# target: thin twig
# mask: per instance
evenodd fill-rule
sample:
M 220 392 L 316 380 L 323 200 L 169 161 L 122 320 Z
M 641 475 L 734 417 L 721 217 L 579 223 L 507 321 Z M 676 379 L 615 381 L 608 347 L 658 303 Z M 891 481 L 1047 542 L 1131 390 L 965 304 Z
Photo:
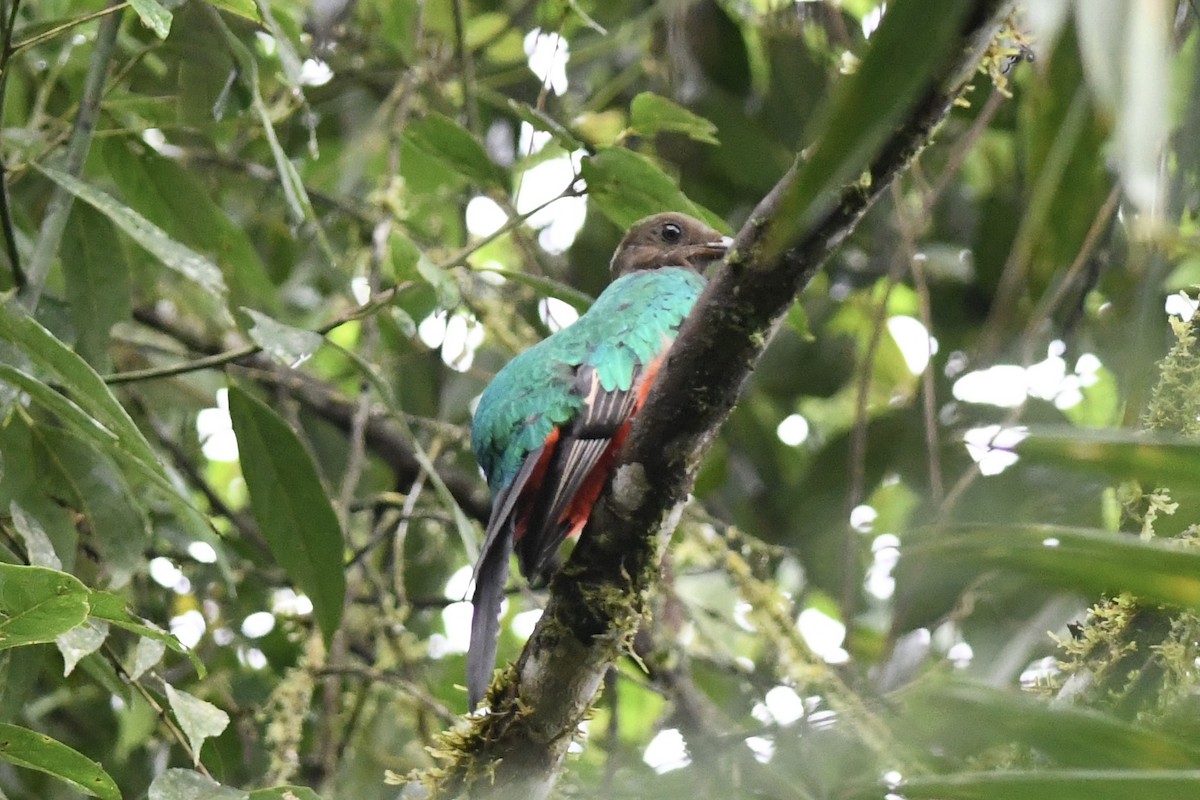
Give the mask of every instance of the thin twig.
M 103 377 L 106 383 L 113 385 L 177 376 L 233 363 L 262 352 L 262 348 L 257 345 L 247 345 L 235 349 L 178 364 L 110 374 Z M 497 230 L 464 248 L 437 266 L 438 270 L 445 270 L 462 263 L 474 253 L 523 224 L 528 219 L 562 197 L 576 196 L 577 190 L 569 188 L 559 195 L 516 217 L 510 219 Z M 314 332 L 324 335 L 342 325 L 365 318 L 387 306 L 403 291 L 414 285 L 411 281 L 404 281 L 381 291 L 364 304 L 357 306 L 318 328 Z
M 466 44 L 464 0 L 453 0 L 452 5 L 456 42 L 456 52 L 461 74 L 468 128 L 472 133 L 478 135 L 480 131 L 480 123 L 477 96 L 474 63 L 471 53 Z
M 1120 184 L 1114 186 L 1093 220 L 1076 255 L 1055 292 L 1041 303 L 1030 319 L 1022 336 L 1022 365 L 1028 367 L 1032 362 L 1032 350 L 1034 338 L 1056 307 L 1063 301 L 1069 288 L 1074 285 L 1091 256 L 1102 234 L 1116 210 L 1120 197 Z M 938 511 L 938 518 L 943 521 L 950 515 L 967 490 L 982 473 L 977 462 L 973 462 L 959 478 L 946 496 Z M 1027 402 L 1021 402 L 1000 425 L 996 435 L 1017 424 L 1023 416 Z
M 944 489 L 940 456 L 940 449 L 936 408 L 936 389 L 934 369 L 933 326 L 930 291 L 925 270 L 925 259 L 914 256 L 909 259 L 915 287 L 917 292 L 921 322 L 927 333 L 927 360 L 921 376 L 922 411 L 931 498 L 935 505 L 940 505 L 944 496 Z
M 104 9 L 83 15 L 46 30 L 20 42 L 13 46 L 12 50 L 14 54 L 23 50 L 54 38 L 80 25 L 101 17 L 114 14 L 118 15 L 130 4 L 126 1 L 113 3 Z
M 948 157 L 945 165 L 936 182 L 924 196 L 923 205 L 926 214 L 932 211 L 934 205 L 943 195 L 960 170 L 973 145 L 988 127 L 1006 98 L 1001 92 L 994 90 L 968 130 L 956 142 Z
M 1088 105 L 1087 89 L 1081 87 L 1076 93 L 1064 117 L 1033 185 L 1026 211 L 1022 216 L 1009 254 L 1002 269 L 978 349 L 985 359 L 1001 346 L 1005 329 L 1026 285 L 1025 279 L 1030 261 L 1034 254 L 1037 237 L 1047 223 L 1053 199 L 1059 190 L 1063 173 L 1086 124 Z
M 1086 268 L 1100 237 L 1107 227 L 1116 211 L 1121 195 L 1120 184 L 1115 184 L 1090 225 L 1081 244 L 1080 249 L 1053 293 L 1044 297 L 1031 315 L 1024 332 L 1023 365 L 1028 367 L 1032 360 L 1032 350 L 1034 338 L 1052 314 L 1064 301 L 1068 293 L 1078 285 L 1080 275 Z
M 859 588 L 856 568 L 858 557 L 858 533 L 849 520 L 854 508 L 863 502 L 865 491 L 866 454 L 869 419 L 868 408 L 869 393 L 872 383 L 875 360 L 886 324 L 888 304 L 891 294 L 904 272 L 906 251 L 902 249 L 895 253 L 890 266 L 883 293 L 876 308 L 867 349 L 863 354 L 855 399 L 854 427 L 851 434 L 849 453 L 849 482 L 845 513 L 843 519 L 844 530 L 841 548 L 841 613 L 847 626 L 853 621 Z M 893 184 L 893 198 L 897 197 L 897 190 Z
M 205 498 L 214 513 L 227 519 L 237 530 L 243 539 L 257 549 L 261 555 L 270 556 L 270 548 L 255 525 L 244 512 L 234 511 L 213 487 L 197 467 L 195 462 L 158 419 L 148 413 L 144 415 L 159 445 L 167 451 L 176 466 L 192 484 Z
M 421 469 L 412 484 L 408 493 L 392 538 L 393 593 L 398 605 L 402 606 L 406 601 L 407 593 L 404 583 L 404 553 L 409 525 L 412 519 L 416 503 L 422 492 L 429 475 L 425 469 Z M 435 438 L 428 449 L 428 455 L 431 462 L 437 458 L 444 443 L 440 438 Z
M 12 272 L 14 285 L 20 291 L 26 284 L 26 278 L 20 262 L 10 204 L 7 181 L 7 166 L 2 152 L 0 152 L 0 223 Z M 11 0 L 12 4 L 4 24 L 2 45 L 0 43 L 0 120 L 3 120 L 6 95 L 9 62 L 13 52 L 11 41 L 21 0 Z
M 122 14 L 119 8 L 101 20 L 84 82 L 82 95 L 62 171 L 76 178 L 80 176 L 92 141 L 108 66 L 114 52 Z M 33 253 L 28 266 L 25 285 L 18 295 L 20 301 L 30 312 L 36 308 L 67 224 L 73 202 L 73 195 L 61 186 L 56 185 L 52 192 Z
M 180 745 L 187 756 L 195 765 L 195 769 L 212 780 L 212 775 L 191 746 L 188 739 L 176 724 L 167 711 L 149 691 L 140 680 L 133 679 L 125 669 L 117 653 L 110 643 L 106 641 L 102 646 L 106 657 L 113 668 L 124 681 L 138 692 L 152 709 L 170 733 L 172 738 Z

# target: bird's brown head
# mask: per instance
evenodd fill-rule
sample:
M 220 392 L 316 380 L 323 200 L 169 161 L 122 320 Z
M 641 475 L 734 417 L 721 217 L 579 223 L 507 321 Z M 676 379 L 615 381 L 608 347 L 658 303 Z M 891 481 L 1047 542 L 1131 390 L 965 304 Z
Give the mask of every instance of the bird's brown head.
M 670 266 L 681 266 L 701 272 L 711 263 L 723 258 L 732 240 L 702 222 L 686 214 L 671 212 L 650 216 L 635 223 L 624 237 L 615 252 L 610 265 L 610 270 L 614 279 L 632 272 Z

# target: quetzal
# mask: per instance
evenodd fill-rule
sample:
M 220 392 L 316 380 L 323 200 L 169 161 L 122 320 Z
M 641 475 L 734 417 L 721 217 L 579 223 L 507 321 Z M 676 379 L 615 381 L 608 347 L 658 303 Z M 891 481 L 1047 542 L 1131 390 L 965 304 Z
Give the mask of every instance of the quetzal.
M 580 319 L 515 357 L 501 369 L 481 395 L 472 424 L 472 447 L 492 492 L 492 508 L 475 574 L 474 606 L 467 671 L 468 700 L 473 710 L 482 698 L 494 670 L 501 604 L 509 571 L 510 554 L 515 550 L 522 575 L 542 577 L 564 539 L 581 532 L 608 478 L 617 453 L 669 347 L 705 284 L 700 271 L 725 254 L 730 240 L 698 220 L 679 213 L 663 213 L 639 221 L 625 234 L 610 263 L 613 281 Z

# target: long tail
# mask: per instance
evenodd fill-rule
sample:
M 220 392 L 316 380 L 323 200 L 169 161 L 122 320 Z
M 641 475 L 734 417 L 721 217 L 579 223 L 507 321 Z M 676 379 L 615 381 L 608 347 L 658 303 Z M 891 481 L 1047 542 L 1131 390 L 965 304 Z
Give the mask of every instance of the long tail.
M 482 699 L 489 685 L 495 664 L 500 626 L 499 619 L 508 574 L 511 549 L 511 536 L 501 535 L 492 538 L 485 546 L 485 550 L 476 569 L 470 642 L 467 658 L 467 685 L 470 710 L 474 710 Z

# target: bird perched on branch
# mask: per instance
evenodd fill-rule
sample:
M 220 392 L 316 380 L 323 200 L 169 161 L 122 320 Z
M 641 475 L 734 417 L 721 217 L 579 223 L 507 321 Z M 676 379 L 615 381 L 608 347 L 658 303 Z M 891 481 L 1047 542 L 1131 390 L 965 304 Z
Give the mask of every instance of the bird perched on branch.
M 472 448 L 492 490 L 492 508 L 479 561 L 475 568 L 474 609 L 467 669 L 468 702 L 473 710 L 483 697 L 494 667 L 501 605 L 513 550 L 523 576 L 544 578 L 562 541 L 581 532 L 608 478 L 616 456 L 676 334 L 704 286 L 701 270 L 723 257 L 731 240 L 698 220 L 680 213 L 663 213 L 638 221 L 623 238 L 610 263 L 613 281 L 579 320 L 515 357 L 495 377 L 482 394 L 472 423 Z

